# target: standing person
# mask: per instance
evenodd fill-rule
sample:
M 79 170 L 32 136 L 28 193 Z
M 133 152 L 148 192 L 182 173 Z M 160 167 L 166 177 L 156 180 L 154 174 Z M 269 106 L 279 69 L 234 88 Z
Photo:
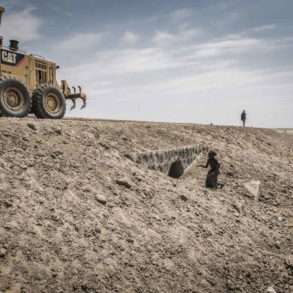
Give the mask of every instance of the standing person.
M 211 167 L 210 168 L 207 175 L 205 185 L 208 188 L 217 188 L 219 185 L 221 189 L 223 186 L 223 184 L 218 183 L 218 176 L 220 173 L 219 168 L 220 170 L 220 164 L 216 158 L 214 158 L 218 155 L 213 151 L 209 151 L 208 155 L 208 159 L 206 165 L 201 166 L 205 168 Z
M 247 115 L 245 110 L 243 110 L 241 114 L 241 120 L 243 124 L 243 127 L 245 127 Z

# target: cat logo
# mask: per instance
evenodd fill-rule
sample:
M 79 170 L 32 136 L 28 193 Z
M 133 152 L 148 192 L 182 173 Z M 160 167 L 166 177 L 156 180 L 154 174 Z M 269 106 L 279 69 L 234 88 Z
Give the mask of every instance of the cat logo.
M 14 66 L 18 64 L 24 57 L 24 55 L 22 54 L 20 54 L 6 50 L 2 50 L 1 53 L 1 63 L 9 65 L 14 65 Z
M 11 64 L 16 65 L 16 60 L 17 54 L 12 52 L 6 51 L 4 51 L 3 49 L 1 58 L 3 62 Z

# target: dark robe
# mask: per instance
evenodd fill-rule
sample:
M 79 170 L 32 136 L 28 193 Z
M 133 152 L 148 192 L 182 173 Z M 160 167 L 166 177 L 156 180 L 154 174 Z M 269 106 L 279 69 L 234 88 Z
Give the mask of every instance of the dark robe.
M 209 158 L 206 165 L 206 168 L 210 167 L 206 179 L 206 187 L 209 188 L 217 188 L 218 184 L 218 176 L 220 173 L 219 168 L 220 170 L 220 165 L 218 161 L 213 157 L 214 158 Z

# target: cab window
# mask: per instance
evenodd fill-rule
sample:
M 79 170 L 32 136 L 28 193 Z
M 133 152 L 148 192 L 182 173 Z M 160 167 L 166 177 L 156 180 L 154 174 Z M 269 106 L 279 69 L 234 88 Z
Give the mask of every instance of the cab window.
M 47 65 L 44 63 L 37 61 L 35 65 L 36 65 L 36 81 L 38 85 L 39 85 L 43 84 L 48 83 L 47 70 Z

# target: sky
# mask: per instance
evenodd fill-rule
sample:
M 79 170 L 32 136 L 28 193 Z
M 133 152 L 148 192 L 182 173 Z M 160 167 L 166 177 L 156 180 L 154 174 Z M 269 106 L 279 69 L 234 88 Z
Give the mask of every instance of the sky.
M 53 0 L 49 1 L 31 0 L 0 0 L 0 4 L 6 8 L 0 31 L 7 41 L 12 38 L 21 40 L 20 46 L 23 50 L 47 57 L 60 65 L 58 80 L 65 79 L 72 85 L 81 85 L 88 96 L 88 107 L 82 111 L 77 108 L 67 116 L 97 118 L 181 122 L 207 123 L 230 125 L 240 125 L 240 112 L 246 108 L 248 125 L 259 127 L 293 127 L 293 0 L 113 0 Z

